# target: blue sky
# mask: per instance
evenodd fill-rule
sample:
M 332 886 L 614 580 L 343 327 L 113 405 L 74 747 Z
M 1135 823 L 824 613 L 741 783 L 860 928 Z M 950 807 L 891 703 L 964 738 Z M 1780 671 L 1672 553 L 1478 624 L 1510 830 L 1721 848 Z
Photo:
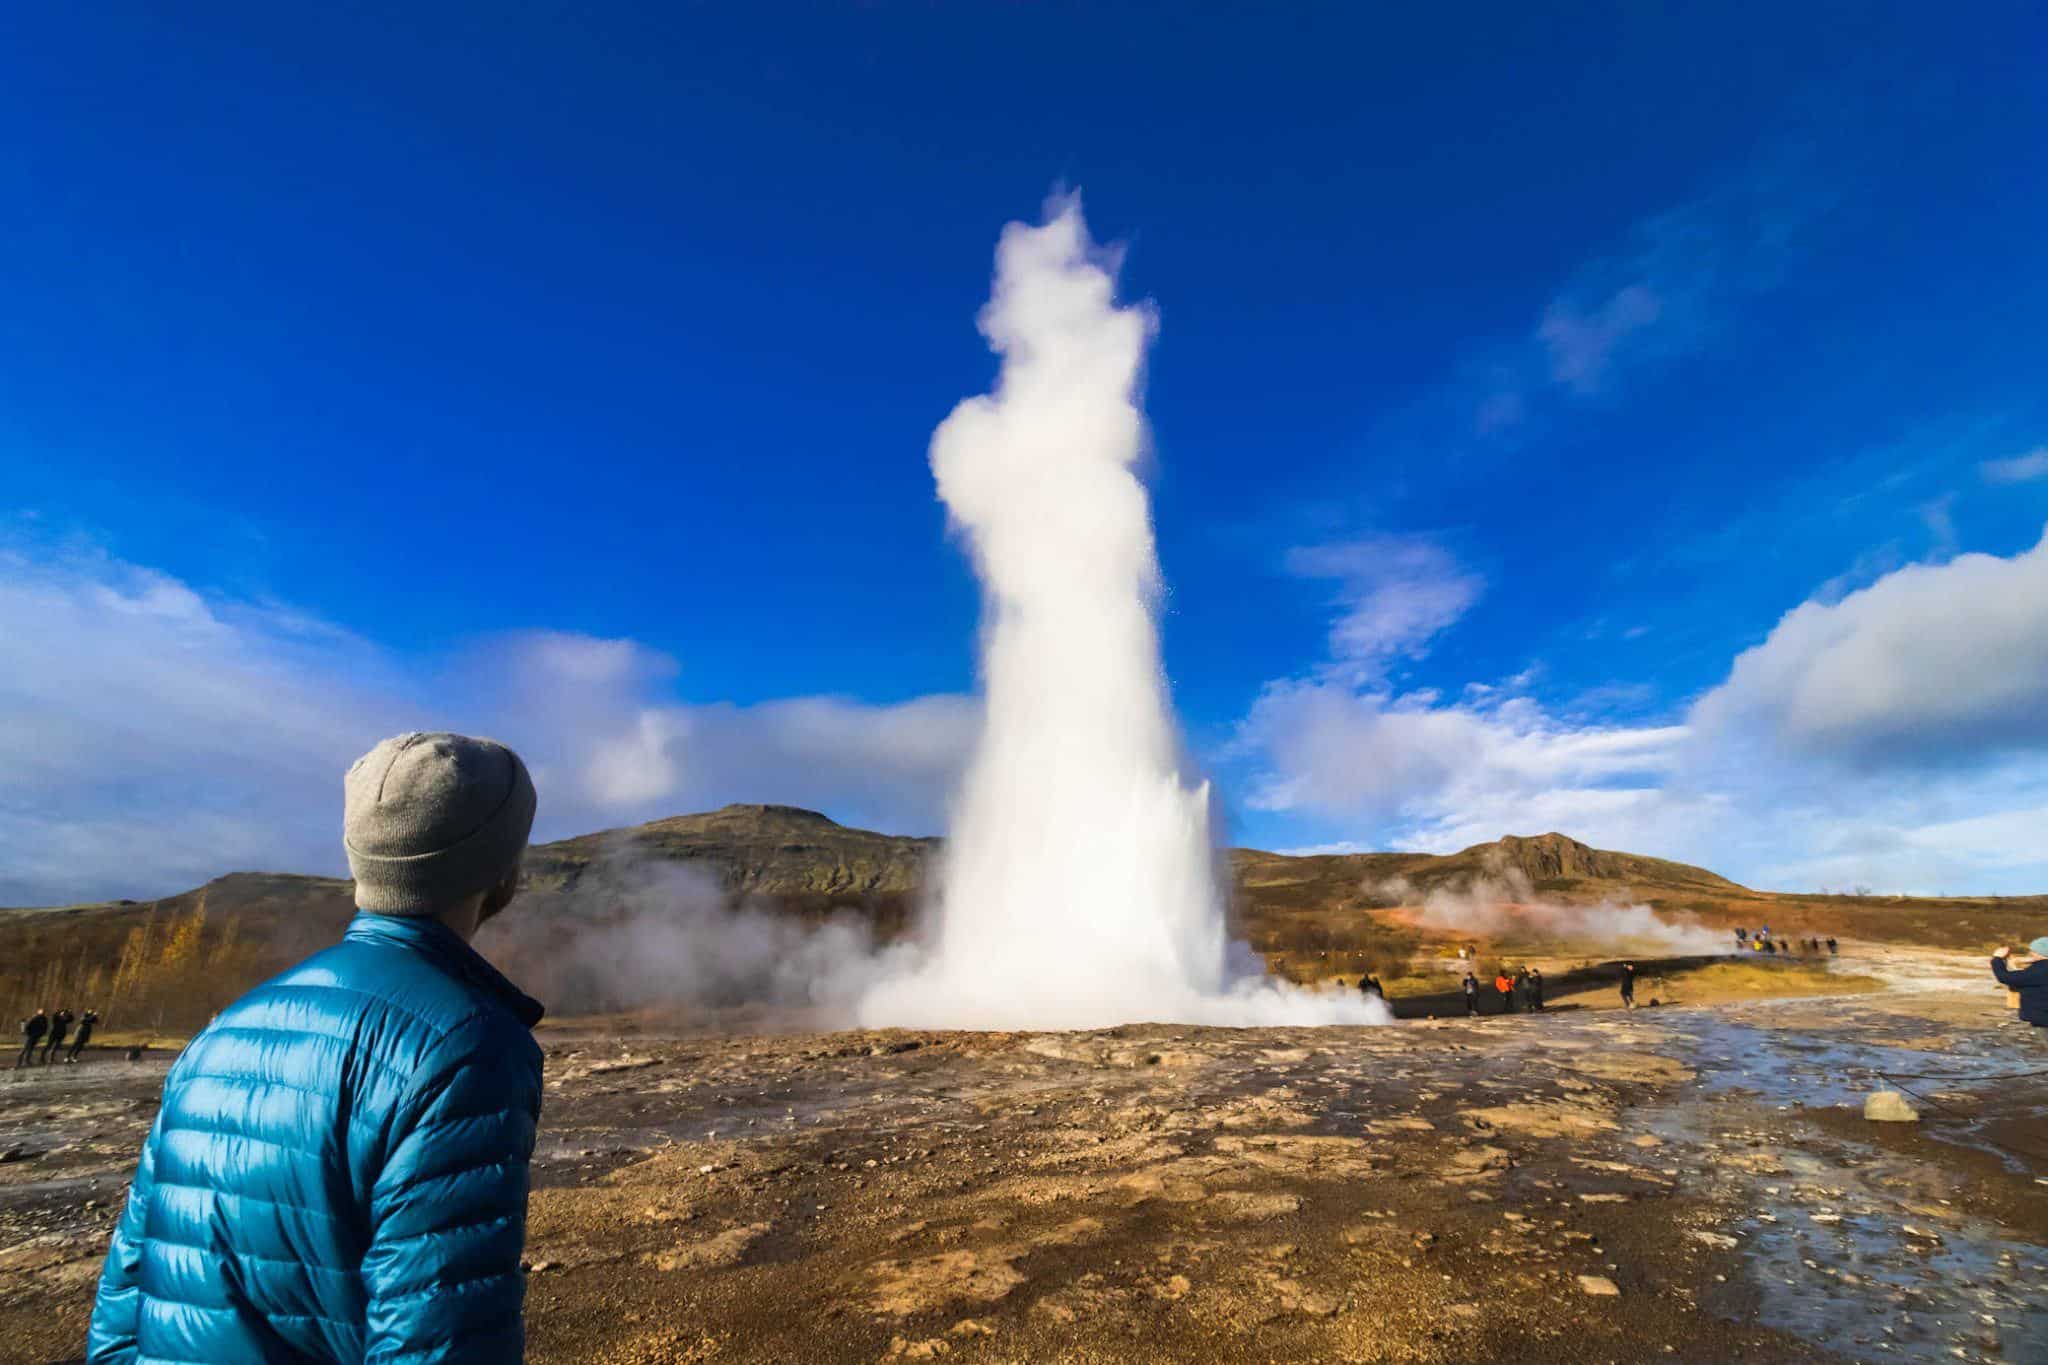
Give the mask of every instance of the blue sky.
M 241 865 L 331 870 L 339 768 L 383 733 L 417 724 L 495 731 L 539 756 L 547 836 L 744 798 L 818 805 L 851 822 L 931 832 L 971 734 L 976 589 L 935 501 L 925 450 L 933 426 L 995 368 L 974 328 L 1000 226 L 1077 187 L 1096 237 L 1124 246 L 1123 291 L 1160 311 L 1148 382 L 1167 665 L 1191 741 L 1241 841 L 1272 847 L 1442 847 L 1556 826 L 1593 842 L 1696 860 L 1761 886 L 2048 890 L 2048 423 L 2048 93 L 2037 75 L 2048 24 L 2032 6 L 1499 6 L 1411 11 L 1012 6 L 618 7 L 212 7 L 202 15 L 120 5 L 20 8 L 0 30 L 0 902 L 163 892 Z

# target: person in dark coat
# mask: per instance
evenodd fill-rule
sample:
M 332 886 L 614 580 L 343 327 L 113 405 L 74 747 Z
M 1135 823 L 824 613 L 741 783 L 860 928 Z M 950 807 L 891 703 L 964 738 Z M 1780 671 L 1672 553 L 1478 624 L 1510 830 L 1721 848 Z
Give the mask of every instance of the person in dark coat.
M 2018 994 L 2018 1018 L 2036 1028 L 2048 1028 L 2048 935 L 2033 940 L 2027 947 L 2036 960 L 2018 969 L 2008 967 L 2007 959 L 2011 949 L 2002 948 L 1992 957 L 1991 965 L 1995 978 L 2003 985 Z
M 1539 968 L 1532 967 L 1529 972 L 1529 1000 L 1534 1009 L 1540 1012 L 1545 1009 L 1543 976 Z
M 48 1039 L 45 1045 L 42 1061 L 44 1065 L 49 1064 L 57 1051 L 63 1046 L 74 1018 L 69 1009 L 60 1008 L 51 1018 Z
M 1463 978 L 1462 986 L 1467 1017 L 1477 1017 L 1479 1013 L 1479 984 L 1474 976 L 1468 971 Z
M 90 1041 L 99 1017 L 93 1009 L 87 1008 L 78 1019 L 77 1028 L 66 1056 L 67 1063 L 77 1061 L 80 1054 Z
M 379 743 L 345 777 L 344 842 L 359 908 L 340 941 L 230 1003 L 177 1057 L 110 1243 L 89 1326 L 85 1358 L 96 1365 L 170 1360 L 305 1365 L 373 1361 L 482 1365 L 523 1360 L 524 1245 L 531 1162 L 541 1096 L 542 1055 L 530 1031 L 543 1012 L 468 945 L 480 925 L 512 901 L 537 801 L 525 764 L 506 746 L 453 734 L 407 734 Z
M 1838 955 L 1838 945 L 1837 940 L 1833 937 L 1829 937 L 1826 941 L 1826 946 L 1830 957 Z
M 1626 1008 L 1631 1009 L 1635 1008 L 1635 991 L 1636 969 L 1633 963 L 1623 963 L 1620 991 L 1622 1000 Z
M 49 1017 L 44 1009 L 39 1008 L 33 1015 L 22 1021 L 21 1028 L 24 1044 L 17 1058 L 14 1069 L 20 1070 L 33 1062 L 36 1050 L 49 1030 Z
M 1378 978 L 1374 975 L 1369 974 L 1361 979 L 1360 986 L 1362 994 L 1370 998 L 1375 997 L 1384 1001 L 1385 997 L 1383 988 Z

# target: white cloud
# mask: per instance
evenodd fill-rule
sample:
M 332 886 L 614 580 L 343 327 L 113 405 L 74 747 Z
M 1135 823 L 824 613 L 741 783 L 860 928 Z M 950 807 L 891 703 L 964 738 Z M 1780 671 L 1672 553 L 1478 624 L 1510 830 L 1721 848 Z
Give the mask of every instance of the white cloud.
M 1358 681 L 1379 680 L 1398 659 L 1422 659 L 1434 637 L 1456 622 L 1480 596 L 1485 580 L 1461 567 L 1453 556 L 1429 537 L 1411 535 L 1376 535 L 1341 543 L 1296 548 L 1288 554 L 1288 569 L 1298 577 L 1339 580 L 1338 611 L 1329 634 L 1330 657 L 1339 672 Z
M 2048 887 L 2048 845 L 2040 836 L 2048 786 L 2048 535 L 2038 546 L 2009 558 L 1977 554 L 1896 569 L 1846 596 L 1807 602 L 1786 615 L 1763 643 L 1737 657 L 1726 680 L 1697 701 L 1680 724 L 1618 724 L 1543 706 L 1513 686 L 1471 685 L 1448 704 L 1436 692 L 1350 684 L 1323 671 L 1268 684 L 1240 726 L 1232 758 L 1249 761 L 1248 807 L 1303 816 L 1329 827 L 1327 847 L 1362 846 L 1447 851 L 1510 834 L 1558 829 L 1595 844 L 1695 862 L 1758 886 L 1787 889 L 1859 885 L 1910 892 L 2035 891 Z
M 633 641 L 536 631 L 484 639 L 438 667 L 400 660 L 364 639 L 287 607 L 234 600 L 89 549 L 0 545 L 0 904 L 48 903 L 175 892 L 227 871 L 252 869 L 339 873 L 340 774 L 380 737 L 410 728 L 451 728 L 496 735 L 528 756 L 542 794 L 537 837 L 552 837 L 744 799 L 811 805 L 843 819 L 906 832 L 934 832 L 979 717 L 971 698 L 937 695 L 884 706 L 838 697 L 797 697 L 744 705 L 677 701 L 674 661 Z
M 1549 818 L 1632 807 L 1674 763 L 1683 727 L 1575 726 L 1559 721 L 1525 697 L 1492 703 L 1438 705 L 1422 696 L 1356 691 L 1331 682 L 1280 682 L 1267 685 L 1240 730 L 1240 742 L 1266 762 L 1246 801 L 1251 808 L 1393 822 L 1405 845 L 1439 847 L 1463 837 L 1478 821 L 1518 813 L 1510 823 L 1480 837 L 1539 832 L 1529 821 L 1535 811 Z
M 2024 454 L 2007 458 L 1987 460 L 1980 463 L 1979 470 L 1985 481 L 1996 484 L 2007 484 L 2033 481 L 2048 477 L 2048 446 L 2042 446 Z
M 2036 547 L 2009 558 L 1967 553 L 1940 565 L 1908 565 L 1832 603 L 1812 600 L 1786 614 L 1763 643 L 1738 656 L 1726 681 L 1700 699 L 1693 712 L 1694 724 L 1712 745 L 1757 741 L 1772 751 L 1811 758 L 1842 760 L 1861 767 L 1904 769 L 1978 763 L 2012 751 L 2048 749 L 2048 535 Z

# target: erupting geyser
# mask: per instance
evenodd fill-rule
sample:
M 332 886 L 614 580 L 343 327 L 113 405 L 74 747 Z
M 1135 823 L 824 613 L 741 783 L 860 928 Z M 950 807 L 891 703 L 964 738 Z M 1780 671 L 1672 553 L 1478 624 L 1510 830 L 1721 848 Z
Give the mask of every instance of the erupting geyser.
M 936 430 L 929 453 L 938 488 L 983 583 L 982 675 L 986 724 L 955 807 L 926 957 L 872 992 L 860 1010 L 867 1023 L 1012 1028 L 1093 1027 L 1140 1020 L 1246 1023 L 1377 1022 L 1385 1011 L 1355 996 L 1287 990 L 1258 971 L 1231 973 L 1205 783 L 1189 779 L 1160 659 L 1156 612 L 1161 586 L 1146 490 L 1136 470 L 1147 440 L 1137 392 L 1154 318 L 1149 308 L 1115 303 L 1115 257 L 1091 244 L 1077 197 L 1055 199 L 1042 226 L 1010 223 L 998 244 L 993 295 L 978 322 L 1002 363 L 994 394 L 964 400 Z

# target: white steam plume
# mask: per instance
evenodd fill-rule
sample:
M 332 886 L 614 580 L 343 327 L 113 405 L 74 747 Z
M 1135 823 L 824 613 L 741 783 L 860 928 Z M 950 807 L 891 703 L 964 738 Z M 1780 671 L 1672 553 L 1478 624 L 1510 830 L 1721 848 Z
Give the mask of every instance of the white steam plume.
M 1497 873 L 1431 889 L 1422 896 L 1415 919 L 1423 927 L 1486 938 L 1520 941 L 1544 940 L 1702 955 L 1726 953 L 1728 937 L 1686 918 L 1669 919 L 1647 905 L 1606 902 L 1590 905 L 1557 904 L 1540 900 L 1526 875 L 1510 865 Z M 1369 888 L 1379 899 L 1414 905 L 1414 889 L 1405 879 L 1397 878 Z
M 968 548 L 985 593 L 982 657 L 986 723 L 953 815 L 927 957 L 917 972 L 883 983 L 861 1007 L 867 1023 L 1032 1028 L 1095 1027 L 1136 1020 L 1244 1023 L 1379 1022 L 1386 1014 L 1359 996 L 1291 990 L 1231 963 L 1209 825 L 1208 787 L 1184 779 L 1182 750 L 1160 661 L 1155 615 L 1161 586 L 1146 490 L 1135 469 L 1147 446 L 1137 391 L 1154 317 L 1148 308 L 1116 306 L 1113 256 L 1091 243 L 1076 197 L 1053 200 L 1044 225 L 1008 224 L 999 242 L 993 295 L 978 322 L 1002 364 L 994 394 L 964 400 L 935 432 L 929 453 L 939 492 Z

